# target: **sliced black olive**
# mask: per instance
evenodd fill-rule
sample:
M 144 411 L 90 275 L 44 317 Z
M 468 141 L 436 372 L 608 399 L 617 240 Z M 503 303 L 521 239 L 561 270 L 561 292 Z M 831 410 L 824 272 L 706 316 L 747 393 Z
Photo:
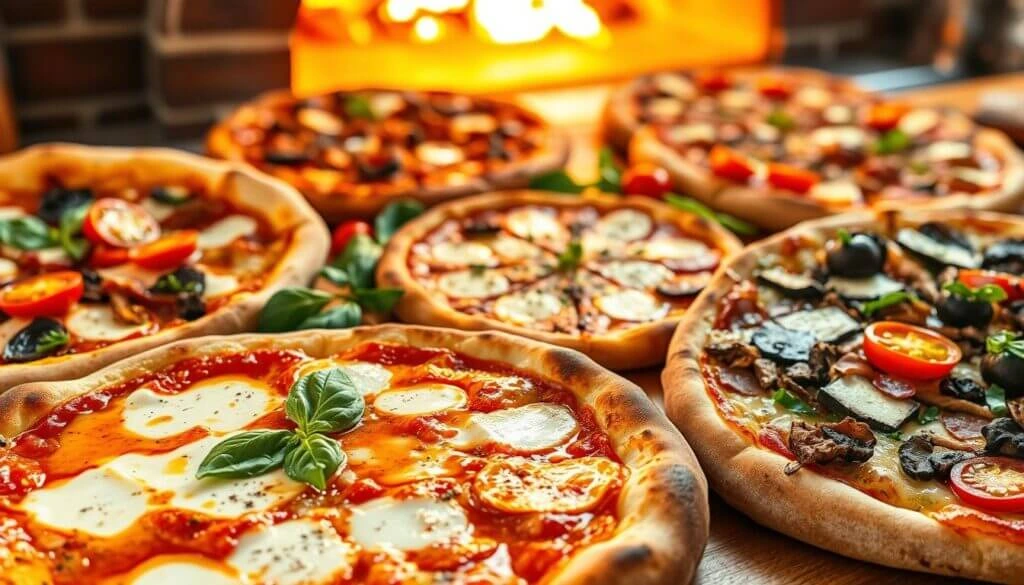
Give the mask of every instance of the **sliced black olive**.
M 966 376 L 955 376 L 956 372 L 954 369 L 954 373 L 940 382 L 939 389 L 942 394 L 981 405 L 985 405 L 985 388 L 976 380 L 972 377 Z
M 794 331 L 774 325 L 770 325 L 755 331 L 751 339 L 751 343 L 758 348 L 763 356 L 774 361 L 789 364 L 799 362 L 805 362 L 809 360 L 811 350 L 817 340 L 813 334 L 803 331 Z
M 992 303 L 984 301 L 966 299 L 957 295 L 945 292 L 936 305 L 937 315 L 944 324 L 954 327 L 972 327 L 984 328 L 992 321 L 994 314 Z
M 88 189 L 75 189 L 53 188 L 43 194 L 37 214 L 42 220 L 52 225 L 58 225 L 62 216 L 68 211 L 89 203 L 93 200 L 92 192 Z
M 831 240 L 826 246 L 826 263 L 830 274 L 852 278 L 865 278 L 881 272 L 885 264 L 887 253 L 885 242 L 875 235 L 863 233 L 854 233 L 845 243 L 838 240 Z
M 900 445 L 898 451 L 900 466 L 903 473 L 915 480 L 926 481 L 934 479 L 935 471 L 930 461 L 934 448 L 930 441 L 919 435 L 914 435 Z
M 760 272 L 757 277 L 759 281 L 779 291 L 787 297 L 807 299 L 818 298 L 824 294 L 824 290 L 821 284 L 809 276 L 801 274 L 791 273 L 780 267 L 775 267 Z
M 84 300 L 98 302 L 104 301 L 108 295 L 103 289 L 103 284 L 102 277 L 96 271 L 89 269 L 81 269 L 84 287 L 84 291 L 82 297 Z
M 1024 396 L 1024 359 L 1008 352 L 1003 352 L 998 354 L 988 354 L 982 359 L 981 372 L 986 383 L 997 385 L 1004 389 L 1008 400 Z
M 151 292 L 159 294 L 188 294 L 201 295 L 205 290 L 205 273 L 191 266 L 181 266 L 174 271 L 161 275 L 150 289 Z
M 1013 239 L 998 242 L 988 247 L 984 253 L 982 266 L 987 269 L 1015 274 L 1024 274 L 1024 239 Z
M 55 353 L 68 344 L 68 332 L 61 323 L 53 319 L 40 317 L 34 320 L 15 334 L 4 347 L 3 358 L 5 362 L 14 363 L 28 362 L 40 359 Z
M 356 158 L 356 163 L 360 178 L 365 181 L 379 181 L 387 179 L 399 171 L 401 167 L 401 163 L 397 157 L 391 154 L 376 154 L 371 156 L 360 156 Z
M 264 153 L 264 160 L 269 163 L 277 165 L 290 166 L 298 165 L 307 163 L 313 160 L 309 152 L 302 151 L 271 150 Z
M 897 234 L 896 240 L 900 245 L 925 262 L 933 270 L 940 270 L 947 266 L 954 266 L 962 268 L 976 268 L 980 266 L 982 261 L 981 257 L 963 236 L 940 224 L 935 223 L 923 224 L 920 229 L 902 228 Z
M 951 469 L 957 464 L 968 459 L 976 457 L 976 453 L 964 451 L 943 451 L 932 454 L 929 460 L 935 473 L 935 479 L 944 481 L 949 479 Z
M 150 195 L 155 200 L 168 205 L 177 206 L 186 203 L 192 199 L 193 193 L 186 187 L 178 185 L 179 186 L 166 186 L 156 187 L 151 190 Z
M 177 302 L 178 315 L 185 320 L 192 321 L 202 317 L 206 314 L 206 310 L 205 303 L 200 295 L 196 294 L 186 294 L 178 297 Z
M 994 420 L 982 428 L 981 433 L 986 442 L 985 451 L 990 454 L 1003 455 L 1013 457 L 1024 458 L 1024 430 L 1012 418 L 1004 417 Z
M 928 222 L 919 226 L 918 231 L 931 239 L 944 244 L 954 245 L 970 251 L 975 249 L 967 237 L 962 233 L 945 224 L 937 222 Z
M 675 298 L 691 296 L 698 294 L 702 291 L 710 280 L 710 273 L 704 272 L 705 273 L 685 274 L 681 274 L 660 283 L 657 287 L 657 292 L 662 295 Z

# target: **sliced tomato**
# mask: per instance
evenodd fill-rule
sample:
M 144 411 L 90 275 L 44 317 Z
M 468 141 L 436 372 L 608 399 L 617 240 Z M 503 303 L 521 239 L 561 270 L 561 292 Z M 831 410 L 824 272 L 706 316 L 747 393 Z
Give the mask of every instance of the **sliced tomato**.
M 745 183 L 755 172 L 754 167 L 750 160 L 741 153 L 722 145 L 714 145 L 709 154 L 709 159 L 712 172 L 716 175 L 733 181 Z
M 59 316 L 65 314 L 81 297 L 84 291 L 84 283 L 81 273 L 74 271 L 61 271 L 44 274 L 9 284 L 0 290 L 0 308 L 9 315 L 15 317 L 32 318 L 40 316 Z
M 805 193 L 820 181 L 820 176 L 814 172 L 797 166 L 778 163 L 772 163 L 768 165 L 768 172 L 767 179 L 768 183 L 776 187 L 800 193 Z
M 784 99 L 790 96 L 793 91 L 793 85 L 792 81 L 786 78 L 778 76 L 765 76 L 758 79 L 757 84 L 758 91 L 764 96 L 773 99 Z
M 332 239 L 331 254 L 334 255 L 343 252 L 349 241 L 356 235 L 372 235 L 373 229 L 367 222 L 363 221 L 352 220 L 341 223 L 334 230 L 332 234 Z
M 160 227 L 155 218 L 142 207 L 136 204 L 116 198 L 102 198 L 92 204 L 84 220 L 82 228 L 83 234 L 94 243 L 116 247 L 127 248 L 151 242 L 160 237 Z
M 115 266 L 129 262 L 129 254 L 127 249 L 123 248 L 113 247 L 101 244 L 98 244 L 93 247 L 89 257 L 89 266 L 96 268 L 103 268 Z
M 1024 281 L 1019 277 L 1006 273 L 993 271 L 972 269 L 965 269 L 959 271 L 957 276 L 959 280 L 972 289 L 977 289 L 989 284 L 995 284 L 1004 290 L 1007 295 L 1007 302 L 1015 301 L 1024 298 Z
M 921 327 L 893 321 L 882 321 L 870 324 L 864 332 L 863 350 L 870 363 L 875 367 L 895 377 L 913 380 L 929 380 L 941 378 L 948 374 L 963 356 L 961 350 L 953 341 L 938 333 Z
M 627 195 L 641 195 L 656 198 L 660 198 L 671 191 L 671 180 L 669 174 L 664 168 L 648 163 L 639 163 L 630 167 L 623 172 L 621 183 L 623 193 Z
M 950 474 L 950 486 L 960 499 L 966 504 L 990 510 L 1009 513 L 1024 512 L 1024 461 L 1003 457 L 979 457 L 966 460 L 954 466 Z
M 695 80 L 700 88 L 706 92 L 718 92 L 730 88 L 733 83 L 731 76 L 725 72 L 721 71 L 704 71 L 696 75 Z
M 129 257 L 135 264 L 151 270 L 164 270 L 174 268 L 181 265 L 196 251 L 198 242 L 198 232 L 194 230 L 180 230 L 172 233 L 150 243 L 133 248 L 129 252 Z
M 894 102 L 883 102 L 871 106 L 867 113 L 865 123 L 869 126 L 877 130 L 884 131 L 895 128 L 904 114 L 909 111 L 909 107 L 905 104 Z

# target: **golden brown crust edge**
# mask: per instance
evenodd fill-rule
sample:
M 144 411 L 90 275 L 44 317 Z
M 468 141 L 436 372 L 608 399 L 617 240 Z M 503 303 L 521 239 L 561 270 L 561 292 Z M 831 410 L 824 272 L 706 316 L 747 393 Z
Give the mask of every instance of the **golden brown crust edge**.
M 614 449 L 631 472 L 619 503 L 620 525 L 614 537 L 582 551 L 559 568 L 551 583 L 573 585 L 599 582 L 614 585 L 669 585 L 690 582 L 708 536 L 707 484 L 692 452 L 673 426 L 636 385 L 604 369 L 580 353 L 497 332 L 478 333 L 398 325 L 387 325 L 330 331 L 317 330 L 281 335 L 242 335 L 184 340 L 143 353 L 77 380 L 52 384 L 24 384 L 0 397 L 0 435 L 12 436 L 25 430 L 59 404 L 89 391 L 193 357 L 265 347 L 302 349 L 314 357 L 325 357 L 364 340 L 449 348 L 478 358 L 501 361 L 559 382 L 572 390 L 581 401 L 594 409 L 598 423 L 611 438 Z
M 666 407 L 670 419 L 683 431 L 697 455 L 712 487 L 730 504 L 759 523 L 816 546 L 854 558 L 899 568 L 1007 583 L 1024 583 L 1024 547 L 999 539 L 977 535 L 965 536 L 919 513 L 886 504 L 846 484 L 809 471 L 788 476 L 782 471 L 789 459 L 747 440 L 723 420 L 706 387 L 697 362 L 715 314 L 716 304 L 733 283 L 726 270 L 742 276 L 748 275 L 766 251 L 776 248 L 793 233 L 826 233 L 839 227 L 878 225 L 877 215 L 864 212 L 805 223 L 749 247 L 722 267 L 679 325 L 670 348 L 667 366 L 662 375 Z M 966 215 L 996 222 L 1022 222 L 1010 216 L 976 211 L 941 210 L 906 213 L 908 217 L 940 220 Z
M 403 322 L 468 330 L 498 330 L 581 351 L 609 369 L 620 370 L 636 369 L 661 364 L 679 317 L 665 319 L 619 331 L 584 339 L 563 333 L 552 333 L 527 329 L 482 316 L 473 316 L 454 310 L 446 303 L 440 301 L 411 275 L 408 266 L 408 257 L 412 246 L 448 218 L 466 217 L 474 212 L 531 204 L 563 207 L 578 204 L 590 204 L 602 209 L 633 207 L 643 209 L 656 218 L 678 224 L 688 233 L 706 238 L 726 256 L 738 251 L 742 246 L 733 235 L 717 224 L 696 216 L 675 210 L 664 204 L 640 197 L 625 199 L 615 196 L 590 194 L 580 197 L 537 191 L 507 191 L 480 195 L 447 203 L 432 209 L 404 226 L 389 241 L 377 269 L 377 279 L 381 286 L 401 288 L 405 291 L 394 311 Z
M 282 287 L 307 285 L 326 260 L 329 236 L 323 222 L 294 189 L 284 183 L 240 166 L 169 149 L 98 148 L 67 144 L 51 144 L 32 147 L 0 159 L 0 181 L 6 175 L 19 174 L 19 181 L 33 181 L 47 170 L 56 168 L 82 174 L 76 176 L 87 177 L 94 173 L 119 173 L 128 168 L 133 176 L 202 176 L 212 185 L 228 190 L 234 203 L 257 215 L 266 218 L 273 227 L 294 227 L 290 243 L 274 270 L 267 275 L 265 285 L 253 294 L 243 296 L 217 311 L 192 322 L 144 337 L 120 342 L 89 352 L 19 364 L 0 365 L 0 394 L 17 384 L 40 380 L 64 380 L 82 376 L 118 360 L 169 342 L 202 335 L 235 333 L 254 328 L 261 308 L 273 293 Z
M 494 190 L 526 187 L 533 177 L 564 167 L 570 154 L 570 140 L 565 133 L 546 123 L 547 140 L 538 153 L 525 160 L 516 162 L 501 170 L 482 177 L 476 177 L 462 184 L 446 186 L 428 187 L 368 197 L 348 197 L 335 193 L 321 193 L 297 187 L 310 204 L 329 222 L 334 223 L 355 217 L 371 218 L 390 202 L 402 198 L 413 198 L 429 206 L 460 197 Z M 250 164 L 245 158 L 242 149 L 232 140 L 230 128 L 237 111 L 213 127 L 207 137 L 206 150 L 213 157 Z M 242 107 L 257 109 L 274 102 L 289 101 L 294 99 L 287 90 L 275 90 L 263 94 Z M 514 100 L 499 100 L 536 115 L 532 111 Z M 287 181 L 291 174 L 289 169 L 284 169 L 280 178 Z M 487 98 L 493 101 L 500 101 L 494 98 Z

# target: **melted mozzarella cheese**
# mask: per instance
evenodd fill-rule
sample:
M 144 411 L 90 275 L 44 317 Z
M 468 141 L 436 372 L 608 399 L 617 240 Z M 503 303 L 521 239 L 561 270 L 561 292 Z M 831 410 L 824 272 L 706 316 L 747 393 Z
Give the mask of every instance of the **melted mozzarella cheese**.
M 720 92 L 718 95 L 720 105 L 725 108 L 731 110 L 743 110 L 748 109 L 754 105 L 758 98 L 753 92 L 746 90 L 732 89 Z
M 7 220 L 27 216 L 28 214 L 25 210 L 20 207 L 14 206 L 0 206 L 0 220 Z
M 623 241 L 633 241 L 646 237 L 653 228 L 653 221 L 648 214 L 632 209 L 621 209 L 605 215 L 595 226 L 595 230 L 598 234 L 611 239 Z
M 174 214 L 177 209 L 177 207 L 173 205 L 169 205 L 156 200 L 152 197 L 146 197 L 140 204 L 151 216 L 159 222 L 161 222 Z
M 84 532 L 101 537 L 109 537 L 124 531 L 146 512 L 148 495 L 137 483 L 107 466 L 88 470 L 66 481 L 51 484 L 29 493 L 21 503 L 21 507 L 35 517 L 36 521 L 63 530 Z
M 835 147 L 840 147 L 852 150 L 856 150 L 863 146 L 866 139 L 866 134 L 861 128 L 854 126 L 832 126 L 815 129 L 811 134 L 811 140 L 820 147 L 830 148 Z
M 834 97 L 832 93 L 820 87 L 812 86 L 807 86 L 798 90 L 794 96 L 794 100 L 801 105 L 813 109 L 820 110 L 825 108 L 830 105 Z
M 495 315 L 502 320 L 521 325 L 527 325 L 544 321 L 558 314 L 563 309 L 563 304 L 557 295 L 548 292 L 532 290 L 523 293 L 519 293 L 502 296 L 495 302 L 494 309 Z
M 498 263 L 492 250 L 484 244 L 477 242 L 443 242 L 431 246 L 431 257 L 442 264 L 453 266 L 463 266 L 476 265 L 493 266 Z
M 518 238 L 502 234 L 494 239 L 491 245 L 498 255 L 508 260 L 519 260 L 543 256 L 543 252 L 539 247 Z
M 899 119 L 898 128 L 904 133 L 912 137 L 921 135 L 935 127 L 939 123 L 940 117 L 938 113 L 934 110 L 928 109 L 918 109 L 905 114 Z
M 453 503 L 421 498 L 401 500 L 388 497 L 378 499 L 353 507 L 351 511 L 349 537 L 360 545 L 370 549 L 391 547 L 403 550 L 418 550 L 432 545 L 461 540 L 468 536 L 471 529 L 467 518 L 462 508 Z
M 644 261 L 632 260 L 630 261 L 613 261 L 602 266 L 600 270 L 603 276 L 620 284 L 642 288 L 649 288 L 654 287 L 671 277 L 673 273 L 663 265 Z
M 810 189 L 809 194 L 812 198 L 827 205 L 838 206 L 850 206 L 858 204 L 862 201 L 862 193 L 860 188 L 856 183 L 846 180 L 837 180 L 817 183 Z
M 33 253 L 41 266 L 65 267 L 73 265 L 74 262 L 65 249 L 60 247 L 38 249 Z
M 633 289 L 626 289 L 598 297 L 595 301 L 595 305 L 603 312 L 609 316 L 618 320 L 638 322 L 649 321 L 661 318 L 667 314 L 669 306 L 646 292 Z
M 136 288 L 140 286 L 147 289 L 153 286 L 158 280 L 163 272 L 146 269 L 130 262 L 111 267 L 99 269 L 98 273 L 104 281 L 109 281 L 129 289 Z
M 441 167 L 448 166 L 460 163 L 465 160 L 465 155 L 461 148 L 449 142 L 435 141 L 428 141 L 420 144 L 415 148 L 415 156 L 423 162 L 435 166 Z
M 537 461 L 517 457 L 492 461 L 474 477 L 473 488 L 474 492 L 480 500 L 496 510 L 512 513 L 548 512 L 567 513 L 581 513 L 591 510 L 602 502 L 611 488 L 618 484 L 620 471 L 618 464 L 607 459 L 592 457 L 554 462 Z
M 515 235 L 530 241 L 560 241 L 568 239 L 568 233 L 565 227 L 558 220 L 553 210 L 531 207 L 513 209 L 506 217 L 506 228 Z
M 718 135 L 715 127 L 708 123 L 693 123 L 691 124 L 675 125 L 667 128 L 667 141 L 679 144 L 704 143 L 713 143 Z
M 143 332 L 149 327 L 149 323 L 134 324 L 121 322 L 115 315 L 111 307 L 107 305 L 80 305 L 71 311 L 65 321 L 66 326 L 70 333 L 80 339 L 95 341 L 115 341 L 123 339 L 131 335 Z
M 19 271 L 16 263 L 6 258 L 0 258 L 0 283 L 5 283 L 15 280 Z
M 203 249 L 209 249 L 223 247 L 240 238 L 255 234 L 258 228 L 256 220 L 248 216 L 235 214 L 228 216 L 212 224 L 200 232 L 198 239 L 198 248 Z
M 505 293 L 510 289 L 510 281 L 499 272 L 487 271 L 480 273 L 468 270 L 448 273 L 441 276 L 437 281 L 439 289 L 448 296 L 454 298 L 486 298 Z
M 928 145 L 925 150 L 925 158 L 930 161 L 934 162 L 969 158 L 972 152 L 971 145 L 963 142 L 947 141 L 940 141 Z
M 464 390 L 455 386 L 440 383 L 390 390 L 379 394 L 373 403 L 374 409 L 385 414 L 397 416 L 416 416 L 440 412 L 464 407 L 468 399 Z
M 488 413 L 475 413 L 470 416 L 467 423 L 452 440 L 453 446 L 462 449 L 471 449 L 488 444 L 496 443 L 521 453 L 528 453 L 546 450 L 564 443 L 577 433 L 578 423 L 569 409 L 561 405 L 549 403 L 533 403 L 521 407 L 499 410 Z
M 221 274 L 208 270 L 204 270 L 205 284 L 202 297 L 206 299 L 222 296 L 234 293 L 240 286 L 239 280 L 234 276 L 230 274 Z
M 138 575 L 130 581 L 131 585 L 164 585 L 173 584 L 220 585 L 240 585 L 241 582 L 204 557 L 200 557 L 192 560 L 175 555 L 169 555 L 165 558 L 156 557 L 148 561 L 133 572 Z
M 648 260 L 682 259 L 695 258 L 712 255 L 713 251 L 701 241 L 688 238 L 658 238 L 643 243 L 637 250 L 640 256 Z
M 685 100 L 693 99 L 697 93 L 696 89 L 692 82 L 685 77 L 675 73 L 660 73 L 653 76 L 652 80 L 654 84 L 660 92 Z
M 221 377 L 204 381 L 194 385 L 182 392 L 174 394 L 158 393 L 144 386 L 130 394 L 125 401 L 122 417 L 124 426 L 133 433 L 152 439 L 170 437 L 196 427 L 203 427 L 218 434 L 242 428 L 277 407 L 284 400 L 269 387 L 252 379 L 229 377 Z
M 342 540 L 329 522 L 304 519 L 289 521 L 246 533 L 241 537 L 235 550 L 227 559 L 227 563 L 247 577 L 247 582 L 281 585 L 313 585 L 350 579 L 356 558 L 355 548 Z
M 339 368 L 347 374 L 355 386 L 364 396 L 376 393 L 388 386 L 392 377 L 392 372 L 380 364 L 365 362 L 344 362 L 332 359 L 322 359 L 308 362 L 301 365 L 297 372 L 297 377 L 302 377 L 323 369 L 332 368 Z

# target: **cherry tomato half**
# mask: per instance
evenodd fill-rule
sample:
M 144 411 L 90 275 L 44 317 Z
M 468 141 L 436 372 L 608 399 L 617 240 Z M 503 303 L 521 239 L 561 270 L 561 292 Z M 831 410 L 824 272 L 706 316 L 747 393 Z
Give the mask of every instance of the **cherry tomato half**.
M 964 503 L 981 508 L 1002 512 L 1024 512 L 1024 461 L 1002 457 L 977 457 L 958 463 L 950 471 L 950 487 Z
M 883 102 L 871 106 L 867 113 L 865 123 L 869 126 L 877 130 L 884 131 L 895 128 L 904 114 L 909 110 L 908 106 L 904 104 L 892 102 Z
M 88 262 L 91 267 L 96 268 L 106 268 L 123 264 L 129 261 L 129 253 L 128 249 L 109 246 L 102 244 L 96 244 L 92 250 Z
M 194 230 L 180 230 L 167 235 L 153 242 L 133 248 L 129 251 L 129 257 L 135 264 L 151 270 L 165 270 L 177 267 L 186 261 L 197 250 L 198 232 Z
M 155 241 L 160 235 L 160 227 L 157 221 L 141 206 L 116 198 L 102 198 L 93 203 L 87 214 L 82 227 L 83 234 L 94 243 L 116 247 L 127 248 Z
M 790 96 L 793 91 L 793 85 L 792 81 L 786 78 L 778 76 L 765 76 L 757 79 L 757 86 L 758 90 L 762 95 L 771 99 L 784 99 Z
M 61 271 L 43 274 L 9 284 L 0 290 L 0 309 L 9 315 L 15 317 L 31 318 L 41 316 L 59 316 L 65 314 L 81 297 L 84 291 L 84 283 L 81 273 L 74 271 Z
M 982 287 L 989 284 L 995 284 L 1004 290 L 1007 295 L 1007 301 L 1010 302 L 1024 298 L 1024 282 L 1021 278 L 1005 273 L 993 271 L 970 269 L 966 269 L 958 271 L 958 279 L 966 285 L 974 289 Z
M 332 239 L 331 254 L 334 255 L 343 251 L 351 239 L 356 235 L 372 235 L 372 228 L 367 222 L 355 220 L 340 223 L 334 230 L 332 234 Z
M 704 71 L 699 73 L 694 77 L 697 84 L 703 91 L 710 92 L 717 92 L 731 87 L 733 82 L 731 77 L 728 73 L 721 71 Z
M 944 336 L 928 329 L 894 321 L 883 321 L 870 324 L 864 332 L 863 350 L 870 363 L 877 368 L 893 376 L 915 380 L 929 380 L 941 378 L 948 374 L 961 359 L 962 353 L 958 345 Z
M 805 193 L 810 190 L 813 186 L 819 182 L 820 176 L 814 172 L 797 166 L 778 163 L 772 163 L 768 165 L 768 172 L 767 179 L 768 183 L 776 187 L 800 193 Z
M 734 181 L 745 183 L 754 175 L 754 168 L 750 161 L 742 154 L 723 145 L 714 145 L 709 154 L 709 160 L 712 171 L 715 175 Z
M 656 198 L 660 198 L 671 191 L 671 179 L 668 173 L 664 168 L 648 163 L 639 163 L 630 167 L 623 173 L 621 184 L 623 193 L 629 195 L 641 195 Z

